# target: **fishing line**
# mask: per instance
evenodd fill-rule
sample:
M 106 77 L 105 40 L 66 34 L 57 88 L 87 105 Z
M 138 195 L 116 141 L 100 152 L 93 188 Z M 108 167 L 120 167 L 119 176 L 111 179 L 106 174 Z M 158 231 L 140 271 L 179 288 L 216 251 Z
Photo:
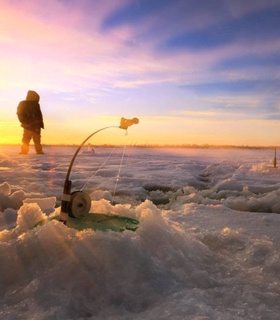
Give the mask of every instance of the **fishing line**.
M 126 145 L 124 145 L 123 150 L 123 152 L 121 160 L 119 167 L 118 173 L 116 177 L 115 187 L 114 190 L 112 198 L 112 203 L 114 203 L 114 198 L 116 193 L 117 187 L 119 181 L 121 169 L 122 169 L 123 161 L 126 149 Z
M 116 145 L 109 155 L 101 165 L 90 177 L 86 182 L 84 186 L 83 186 L 81 190 L 84 190 L 85 188 L 94 176 L 103 168 L 111 157 L 116 148 Z

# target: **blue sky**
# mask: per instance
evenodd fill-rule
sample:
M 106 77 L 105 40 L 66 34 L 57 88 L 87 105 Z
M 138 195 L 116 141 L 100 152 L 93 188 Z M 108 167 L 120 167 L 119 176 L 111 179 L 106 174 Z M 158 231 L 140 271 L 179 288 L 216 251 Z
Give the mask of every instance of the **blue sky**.
M 280 28 L 280 0 L 274 0 L 138 0 L 72 0 L 64 1 L 0 0 L 1 11 L 0 28 L 0 67 L 1 77 L 0 84 L 1 136 L 0 143 L 20 141 L 21 131 L 15 113 L 17 103 L 25 98 L 27 90 L 32 89 L 39 92 L 46 125 L 42 139 L 47 143 L 79 143 L 92 132 L 105 126 L 118 124 L 120 117 L 138 117 L 141 123 L 129 130 L 128 143 L 180 144 L 280 145 L 279 136 Z M 124 143 L 123 132 L 101 134 L 94 143 Z

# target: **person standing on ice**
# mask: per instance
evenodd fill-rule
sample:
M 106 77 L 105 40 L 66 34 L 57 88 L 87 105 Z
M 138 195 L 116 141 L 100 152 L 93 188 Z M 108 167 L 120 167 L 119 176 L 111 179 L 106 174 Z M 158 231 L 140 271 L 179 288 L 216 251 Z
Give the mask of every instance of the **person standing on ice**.
M 17 115 L 23 129 L 23 133 L 21 150 L 20 154 L 28 154 L 29 150 L 29 144 L 32 138 L 34 143 L 35 149 L 37 154 L 44 154 L 42 149 L 41 140 L 41 130 L 44 126 L 43 118 L 39 103 L 40 97 L 38 93 L 34 91 L 30 90 L 27 94 L 26 100 L 20 102 L 17 108 Z

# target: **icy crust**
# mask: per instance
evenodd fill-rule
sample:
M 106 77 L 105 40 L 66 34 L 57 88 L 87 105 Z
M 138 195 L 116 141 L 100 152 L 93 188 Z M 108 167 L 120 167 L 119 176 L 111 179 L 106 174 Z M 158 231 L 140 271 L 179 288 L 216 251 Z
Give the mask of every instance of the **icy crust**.
M 25 212 L 23 204 L 27 203 L 38 204 L 40 209 L 42 209 L 47 214 L 53 213 L 55 211 L 56 197 L 41 197 L 37 194 L 36 198 L 29 198 L 30 194 L 25 193 L 23 190 L 12 191 L 11 186 L 7 182 L 3 182 L 5 183 L 0 184 L 0 224 L 1 228 L 0 230 L 5 228 L 10 229 L 15 227 L 16 219 L 21 219 L 24 221 L 23 215 L 20 213 L 23 211 Z M 26 223 L 31 219 L 27 216 Z M 36 194 L 31 194 L 32 196 L 36 195 Z
M 136 232 L 127 231 L 120 233 L 86 230 L 79 232 L 53 220 L 41 226 L 33 228 L 39 221 L 48 217 L 36 203 L 26 203 L 18 211 L 15 229 L 0 232 L 0 253 L 3 258 L 0 265 L 1 297 L 0 302 L 1 306 L 0 317 L 7 319 L 28 319 L 33 313 L 39 319 L 169 319 L 277 319 L 280 309 L 278 276 L 280 271 L 279 243 L 274 241 L 279 232 L 280 216 L 259 214 L 253 223 L 252 213 L 239 213 L 234 224 L 232 221 L 233 211 L 220 205 L 203 206 L 194 203 L 183 205 L 178 212 L 161 210 L 148 200 L 134 208 L 129 205 L 112 206 L 107 200 L 92 201 L 92 208 L 104 212 L 122 213 L 140 219 L 140 226 Z
M 125 317 L 137 316 L 165 301 L 178 287 L 183 289 L 197 287 L 209 288 L 215 284 L 215 279 L 204 268 L 214 261 L 211 252 L 202 242 L 187 234 L 163 215 L 149 200 L 137 207 L 129 209 L 124 206 L 124 211 L 130 211 L 130 215 L 137 215 L 141 223 L 138 232 L 106 233 L 87 230 L 80 232 L 70 229 L 55 220 L 39 227 L 33 228 L 45 215 L 37 204 L 24 204 L 19 210 L 15 229 L 0 233 L 0 252 L 5 258 L 1 263 L 0 279 L 3 284 L 0 315 L 6 319 L 27 318 L 34 312 L 39 318 L 76 319 L 94 316 L 98 319 L 111 316 L 116 312 Z M 102 201 L 93 205 L 101 211 L 108 208 L 108 203 Z M 115 210 L 121 210 L 121 204 Z M 205 280 L 200 280 L 202 274 Z
M 162 155 L 155 151 L 136 151 L 136 155 L 130 157 L 115 195 L 109 181 L 113 170 L 100 174 L 89 194 L 92 200 L 91 212 L 109 212 L 139 219 L 140 225 L 136 232 L 127 231 L 120 233 L 86 230 L 79 232 L 55 221 L 33 228 L 40 220 L 60 213 L 61 188 L 71 153 L 63 149 L 66 154 L 60 153 L 59 163 L 55 163 L 51 157 L 40 162 L 36 156 L 29 156 L 29 165 L 22 159 L 13 160 L 5 159 L 2 163 L 2 184 L 0 188 L 0 221 L 1 225 L 0 240 L 0 282 L 0 319 L 14 319 L 131 319 L 244 320 L 279 319 L 280 309 L 279 281 L 280 265 L 280 225 L 279 204 L 280 173 L 279 168 L 273 168 L 270 160 L 264 161 L 264 153 L 253 152 L 247 157 L 231 157 L 216 151 L 211 154 L 207 151 L 207 158 L 174 154 Z M 74 183 L 84 184 L 91 164 L 83 160 L 73 175 Z M 104 158 L 99 151 L 98 159 Z M 117 163 L 112 164 L 118 169 Z
M 216 205 L 221 204 L 229 208 L 240 211 L 274 213 L 280 213 L 280 175 L 278 170 L 267 164 L 262 163 L 257 165 L 226 166 L 227 170 L 225 173 L 225 165 L 210 165 L 195 179 L 199 182 L 199 186 L 191 179 L 188 185 L 178 189 L 176 193 L 169 194 L 170 203 L 167 207 L 172 208 L 180 206 L 185 203 L 194 203 L 206 205 Z

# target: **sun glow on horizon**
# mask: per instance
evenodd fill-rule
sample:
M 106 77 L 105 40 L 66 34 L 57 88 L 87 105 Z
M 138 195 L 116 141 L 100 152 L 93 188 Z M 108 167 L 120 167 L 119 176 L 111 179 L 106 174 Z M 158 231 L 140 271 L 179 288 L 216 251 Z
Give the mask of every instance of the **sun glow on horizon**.
M 228 145 L 239 146 L 243 145 L 262 146 L 272 146 L 279 145 L 278 138 L 278 121 L 232 121 L 207 121 L 198 119 L 188 120 L 172 117 L 157 117 L 159 118 L 146 117 L 140 118 L 139 124 L 129 127 L 127 131 L 119 128 L 120 118 L 110 116 L 108 117 L 99 117 L 93 121 L 88 120 L 72 122 L 73 121 L 56 122 L 45 121 L 45 129 L 41 131 L 42 143 L 46 145 L 79 145 L 91 134 L 103 128 L 109 128 L 93 136 L 88 142 L 98 145 L 156 145 L 161 146 L 168 145 L 172 146 L 189 145 Z M 15 121 L 6 122 L 2 121 L 0 124 L 1 135 L 0 140 L 0 145 L 11 144 L 17 145 L 21 144 L 22 132 L 19 122 Z M 233 127 L 236 129 L 232 132 Z

